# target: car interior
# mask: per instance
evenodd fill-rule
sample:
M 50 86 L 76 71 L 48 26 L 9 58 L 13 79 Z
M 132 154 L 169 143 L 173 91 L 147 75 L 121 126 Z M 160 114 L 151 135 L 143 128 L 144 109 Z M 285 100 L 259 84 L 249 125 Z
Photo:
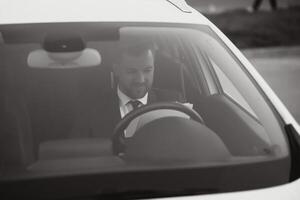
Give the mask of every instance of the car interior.
M 115 85 L 111 67 L 115 58 L 112 52 L 116 41 L 95 42 L 91 41 L 84 44 L 89 48 L 98 53 L 101 60 L 93 66 L 81 67 L 69 64 L 75 59 L 54 67 L 27 66 L 34 61 L 28 61 L 30 53 L 38 50 L 45 50 L 44 44 L 30 44 L 22 45 L 14 44 L 1 46 L 1 54 L 10 61 L 3 60 L 1 68 L 5 74 L 4 81 L 4 105 L 5 110 L 3 120 L 5 125 L 0 137 L 0 141 L 5 141 L 1 146 L 1 156 L 3 165 L 10 169 L 17 168 L 32 171 L 45 171 L 66 170 L 78 166 L 78 169 L 93 167 L 98 168 L 105 168 L 122 167 L 128 163 L 158 164 L 175 163 L 199 163 L 231 161 L 233 156 L 255 156 L 271 154 L 269 143 L 260 136 L 265 134 L 263 126 L 229 97 L 221 92 L 216 94 L 210 94 L 208 88 L 206 80 L 198 80 L 192 57 L 186 53 L 187 49 L 174 48 L 170 45 L 163 45 L 164 38 L 156 41 L 155 62 L 155 70 L 153 87 L 167 90 L 180 92 L 189 103 L 193 104 L 194 111 L 203 119 L 203 124 L 193 120 L 176 116 L 154 119 L 136 131 L 136 135 L 124 141 L 126 148 L 122 154 L 115 155 L 113 149 L 114 141 L 109 138 L 69 138 L 75 119 L 82 104 L 87 104 L 97 98 L 98 92 L 114 89 Z M 169 105 L 159 105 L 152 110 L 169 109 Z M 62 55 L 68 50 L 55 52 Z M 13 55 L 17 59 L 10 59 Z M 248 143 L 238 142 L 244 140 Z M 75 39 L 75 48 L 77 43 Z

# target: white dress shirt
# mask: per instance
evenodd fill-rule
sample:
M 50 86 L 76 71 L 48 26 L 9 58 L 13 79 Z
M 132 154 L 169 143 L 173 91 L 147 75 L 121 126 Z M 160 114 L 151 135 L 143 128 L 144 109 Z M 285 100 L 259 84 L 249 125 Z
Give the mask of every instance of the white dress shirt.
M 132 105 L 127 103 L 130 101 L 135 100 L 141 101 L 140 102 L 144 105 L 148 104 L 147 103 L 148 97 L 148 93 L 145 94 L 145 96 L 139 99 L 133 99 L 129 97 L 120 90 L 118 86 L 117 93 L 117 94 L 119 98 L 119 105 L 120 109 L 121 117 L 122 118 L 131 111 L 133 110 Z

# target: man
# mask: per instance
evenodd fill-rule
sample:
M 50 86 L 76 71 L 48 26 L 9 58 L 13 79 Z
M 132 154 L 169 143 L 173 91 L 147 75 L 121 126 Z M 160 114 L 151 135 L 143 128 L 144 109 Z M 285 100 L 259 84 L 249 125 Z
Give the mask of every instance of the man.
M 151 49 L 129 49 L 129 51 L 125 51 L 121 56 L 120 63 L 115 65 L 114 66 L 113 71 L 117 80 L 117 93 L 119 100 L 120 112 L 122 118 L 129 112 L 134 109 L 144 104 L 147 104 L 149 92 L 152 86 L 153 81 L 154 67 L 154 56 Z
M 138 46 L 129 47 L 122 49 L 117 63 L 113 67 L 113 73 L 116 80 L 116 87 L 113 89 L 102 93 L 98 105 L 92 105 L 82 113 L 81 112 L 70 137 L 103 137 L 108 138 L 112 137 L 113 131 L 118 122 L 127 114 L 134 109 L 143 105 L 157 102 L 172 101 L 176 101 L 183 102 L 184 100 L 180 93 L 156 89 L 152 88 L 155 67 L 154 63 L 155 59 L 154 51 L 150 48 L 144 45 L 136 45 Z

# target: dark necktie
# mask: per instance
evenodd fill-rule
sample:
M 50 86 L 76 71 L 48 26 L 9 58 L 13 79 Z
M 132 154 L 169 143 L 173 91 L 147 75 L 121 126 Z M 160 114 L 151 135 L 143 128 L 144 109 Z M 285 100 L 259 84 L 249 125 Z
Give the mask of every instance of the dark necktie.
M 138 100 L 132 100 L 128 102 L 129 105 L 130 103 L 133 109 L 134 110 L 143 104 Z

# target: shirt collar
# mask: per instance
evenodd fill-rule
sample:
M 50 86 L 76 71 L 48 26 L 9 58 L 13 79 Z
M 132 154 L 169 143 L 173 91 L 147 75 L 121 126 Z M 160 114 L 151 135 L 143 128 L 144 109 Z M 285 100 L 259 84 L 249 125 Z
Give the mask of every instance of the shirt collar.
M 146 105 L 147 104 L 148 96 L 148 92 L 144 95 L 145 96 L 139 99 L 133 99 L 129 97 L 120 90 L 118 86 L 117 90 L 117 93 L 119 98 L 120 104 L 120 106 L 125 106 L 128 102 L 132 100 L 136 100 L 140 101 L 143 105 Z

